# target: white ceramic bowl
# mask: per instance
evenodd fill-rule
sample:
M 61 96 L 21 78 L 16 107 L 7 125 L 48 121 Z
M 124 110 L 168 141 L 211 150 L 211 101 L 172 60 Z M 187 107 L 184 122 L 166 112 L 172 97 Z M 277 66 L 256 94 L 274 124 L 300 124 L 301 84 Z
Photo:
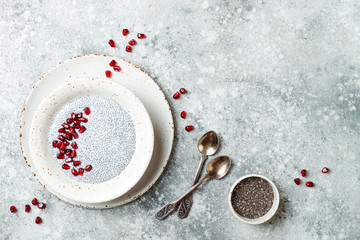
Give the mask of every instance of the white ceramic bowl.
M 231 188 L 229 195 L 229 200 L 228 198 L 230 208 L 233 214 L 240 220 L 246 223 L 251 224 L 260 224 L 265 222 L 269 220 L 273 217 L 277 210 L 279 206 L 280 201 L 279 197 L 279 193 L 277 188 L 275 184 L 270 180 L 267 178 L 263 176 L 254 174 L 249 174 L 251 175 L 246 175 L 242 177 L 235 182 Z M 270 210 L 263 216 L 259 218 L 254 219 L 250 219 L 242 216 L 237 213 L 233 207 L 231 202 L 232 194 L 232 193 L 234 189 L 238 183 L 245 179 L 249 178 L 252 177 L 258 177 L 263 179 L 267 181 L 271 186 L 273 190 L 274 196 L 273 204 Z
M 38 173 L 51 188 L 65 197 L 76 201 L 88 203 L 96 203 L 109 201 L 116 198 L 129 191 L 142 177 L 150 162 L 154 145 L 154 132 L 150 118 L 145 108 L 138 98 L 130 91 L 121 85 L 108 80 L 96 78 L 84 78 L 74 80 L 63 85 L 56 89 L 45 98 L 36 111 L 30 127 L 30 152 L 33 163 Z M 107 181 L 93 184 L 81 182 L 67 176 L 63 172 L 56 164 L 48 149 L 48 131 L 53 118 L 61 106 L 72 99 L 91 95 L 96 95 L 108 98 L 118 103 L 130 116 L 133 122 L 136 138 L 135 149 L 132 159 L 124 170 L 118 175 Z

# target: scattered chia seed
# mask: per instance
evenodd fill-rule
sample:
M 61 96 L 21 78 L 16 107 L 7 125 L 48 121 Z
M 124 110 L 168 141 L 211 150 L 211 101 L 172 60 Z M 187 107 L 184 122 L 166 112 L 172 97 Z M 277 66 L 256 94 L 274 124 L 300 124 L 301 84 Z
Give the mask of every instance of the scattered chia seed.
M 265 180 L 259 177 L 251 177 L 243 180 L 238 183 L 234 189 L 232 193 L 231 200 L 232 205 L 234 209 L 238 214 L 242 216 L 250 219 L 254 219 L 259 218 L 265 215 L 271 208 L 273 204 L 274 199 L 274 195 L 273 190 L 270 184 Z
M 124 170 L 131 160 L 135 150 L 136 137 L 133 123 L 129 114 L 114 101 L 100 96 L 85 96 L 70 101 L 60 108 L 53 119 L 48 135 L 48 148 L 57 166 L 69 177 L 74 178 L 78 181 L 90 183 L 97 183 L 109 180 L 119 174 Z M 84 167 L 90 164 L 93 167 L 91 172 L 87 172 L 82 176 L 73 176 L 70 170 L 61 169 L 65 159 L 56 159 L 58 149 L 53 148 L 52 142 L 59 135 L 58 130 L 61 126 L 70 116 L 71 112 L 79 113 L 83 111 L 84 107 L 89 107 L 92 113 L 86 117 L 89 121 L 84 124 L 86 130 L 83 134 L 79 134 L 79 138 L 74 140 L 78 145 L 76 161 L 81 161 L 81 165 L 76 168 Z

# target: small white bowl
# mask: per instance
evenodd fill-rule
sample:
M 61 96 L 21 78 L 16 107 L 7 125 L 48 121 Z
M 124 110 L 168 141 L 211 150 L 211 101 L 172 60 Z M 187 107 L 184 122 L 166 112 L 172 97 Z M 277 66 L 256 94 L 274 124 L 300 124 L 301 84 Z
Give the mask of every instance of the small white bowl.
M 228 198 L 230 208 L 233 214 L 240 220 L 246 223 L 251 224 L 260 224 L 265 222 L 269 220 L 273 217 L 277 210 L 279 206 L 280 201 L 279 194 L 278 190 L 276 186 L 272 181 L 267 178 L 263 176 L 254 174 L 249 174 L 251 175 L 246 175 L 242 177 L 235 182 L 231 188 L 229 195 L 229 200 Z M 251 177 L 258 177 L 263 179 L 267 181 L 271 186 L 273 190 L 274 196 L 273 204 L 270 210 L 263 216 L 259 218 L 254 219 L 250 219 L 242 216 L 237 213 L 233 207 L 231 202 L 232 194 L 233 191 L 237 184 L 241 181 Z

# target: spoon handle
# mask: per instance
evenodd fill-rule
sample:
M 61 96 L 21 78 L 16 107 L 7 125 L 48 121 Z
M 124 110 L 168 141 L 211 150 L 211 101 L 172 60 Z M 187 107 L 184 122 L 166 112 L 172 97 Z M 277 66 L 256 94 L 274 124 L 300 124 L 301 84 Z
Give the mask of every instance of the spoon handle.
M 165 205 L 160 209 L 158 211 L 156 214 L 156 218 L 160 220 L 163 220 L 173 212 L 174 212 L 176 208 L 180 201 L 181 201 L 187 196 L 197 189 L 201 184 L 210 179 L 210 177 L 207 173 L 205 176 L 205 177 L 196 184 L 191 188 L 184 194 L 176 200 Z
M 192 204 L 193 200 L 192 199 L 192 194 L 190 194 L 185 198 L 181 202 L 179 206 L 178 215 L 179 218 L 183 219 L 187 217 L 190 211 Z M 207 155 L 202 155 L 201 158 L 196 174 L 193 185 L 194 185 L 197 183 L 202 171 L 203 167 L 204 164 L 207 158 Z

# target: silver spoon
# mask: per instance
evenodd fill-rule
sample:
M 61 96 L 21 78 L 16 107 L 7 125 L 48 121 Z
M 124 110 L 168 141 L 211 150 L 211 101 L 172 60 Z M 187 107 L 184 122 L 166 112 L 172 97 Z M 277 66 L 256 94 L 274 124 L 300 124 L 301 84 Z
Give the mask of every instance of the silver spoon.
M 196 174 L 193 185 L 197 183 L 202 171 L 203 166 L 208 156 L 213 155 L 216 153 L 219 147 L 220 143 L 217 135 L 214 131 L 210 131 L 206 133 L 199 139 L 199 140 L 197 145 L 198 149 L 201 154 L 201 158 Z M 193 200 L 192 199 L 192 194 L 190 194 L 179 204 L 178 217 L 181 218 L 186 218 L 189 212 L 192 205 Z
M 198 188 L 201 184 L 210 179 L 220 179 L 225 176 L 228 172 L 231 166 L 231 160 L 229 157 L 225 156 L 221 156 L 211 160 L 207 165 L 207 174 L 197 183 L 178 199 L 163 206 L 156 214 L 156 218 L 160 220 L 163 220 L 173 212 L 175 211 L 176 207 L 180 202 L 182 200 Z

